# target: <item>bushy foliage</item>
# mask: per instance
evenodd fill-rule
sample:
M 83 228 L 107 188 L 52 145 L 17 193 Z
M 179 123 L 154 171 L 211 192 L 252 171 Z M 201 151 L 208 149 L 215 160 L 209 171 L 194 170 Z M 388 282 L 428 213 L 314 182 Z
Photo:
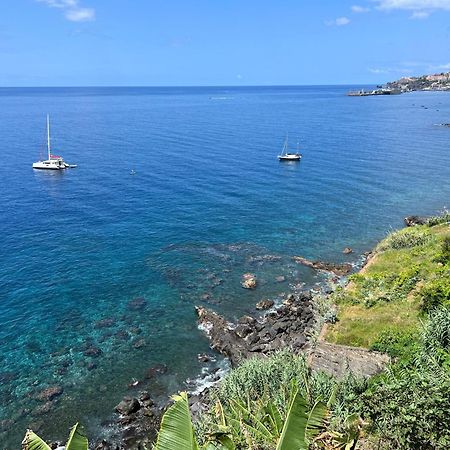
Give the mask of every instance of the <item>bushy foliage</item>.
M 441 214 L 428 218 L 427 225 L 430 227 L 450 222 L 450 211 L 446 210 L 443 210 Z
M 420 343 L 419 345 L 420 333 L 416 330 L 403 330 L 387 329 L 382 332 L 376 341 L 372 344 L 371 349 L 372 350 L 386 353 L 393 358 L 400 358 L 409 360 L 415 356 L 420 350 Z
M 362 412 L 365 418 L 371 420 L 374 429 L 387 444 L 386 448 L 395 449 L 447 450 L 450 446 L 450 380 L 443 381 L 435 376 L 433 372 L 427 370 L 423 371 L 416 368 L 411 369 L 395 376 L 387 376 L 361 396 Z
M 361 303 L 367 307 L 371 307 L 381 302 L 391 302 L 405 299 L 408 294 L 413 290 L 420 279 L 420 272 L 418 266 L 412 266 L 403 270 L 397 274 L 357 274 L 350 279 L 356 284 L 358 289 L 353 296 L 352 303 Z
M 387 373 L 375 379 L 370 387 L 359 399 L 360 411 L 364 418 L 370 420 L 374 431 L 378 432 L 388 449 L 405 449 L 442 450 L 450 448 L 450 360 L 449 356 L 450 346 L 450 308 L 441 308 L 432 311 L 420 334 L 414 333 L 410 335 L 414 343 L 407 345 L 408 335 L 394 332 L 381 336 L 376 346 L 379 349 L 384 349 L 398 356 L 398 361 L 390 367 Z
M 436 259 L 436 262 L 446 265 L 450 263 L 450 236 L 445 236 L 442 242 L 441 246 L 441 250 L 439 254 Z
M 432 312 L 429 319 L 423 329 L 421 342 L 424 354 L 429 358 L 431 357 L 435 359 L 439 364 L 450 367 L 450 307 L 442 307 Z
M 376 248 L 377 251 L 396 250 L 415 247 L 424 245 L 428 243 L 433 239 L 433 234 L 425 227 L 418 226 L 414 227 L 406 228 L 390 233 Z
M 425 283 L 420 290 L 420 295 L 422 303 L 421 307 L 424 312 L 429 312 L 442 306 L 450 306 L 450 273 L 435 274 L 435 277 Z
M 318 402 L 327 403 L 330 413 L 331 429 L 345 433 L 349 427 L 347 419 L 355 412 L 355 401 L 367 387 L 366 381 L 349 375 L 344 380 L 338 381 L 331 376 L 321 372 L 313 373 L 308 369 L 304 355 L 293 355 L 289 350 L 284 350 L 265 358 L 255 358 L 248 360 L 228 374 L 217 389 L 211 393 L 211 400 L 216 406 L 208 411 L 196 425 L 201 442 L 205 442 L 208 436 L 220 429 L 222 413 L 229 421 L 241 420 L 244 413 L 247 427 L 238 427 L 233 430 L 233 440 L 244 445 L 248 440 L 246 433 L 252 434 L 252 440 L 258 444 L 258 449 L 273 449 L 273 441 L 269 442 L 256 431 L 267 415 L 272 416 L 275 410 L 281 421 L 285 419 L 292 392 L 298 390 L 311 407 Z M 267 429 L 273 425 L 265 424 Z M 217 409 L 219 404 L 220 408 L 219 416 Z

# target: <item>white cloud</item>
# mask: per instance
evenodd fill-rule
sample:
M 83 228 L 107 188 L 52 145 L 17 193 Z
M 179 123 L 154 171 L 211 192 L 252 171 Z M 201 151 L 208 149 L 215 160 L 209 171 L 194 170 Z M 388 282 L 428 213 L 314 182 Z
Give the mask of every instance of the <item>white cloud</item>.
M 430 16 L 430 12 L 428 11 L 414 11 L 410 17 L 412 19 L 425 19 L 429 17 Z
M 450 0 L 373 0 L 378 3 L 380 9 L 391 10 L 397 9 L 410 10 L 424 10 L 437 9 L 450 10 Z
M 352 21 L 346 17 L 340 17 L 333 20 L 325 21 L 325 24 L 328 26 L 343 26 L 347 25 Z
M 351 11 L 354 13 L 366 13 L 370 11 L 370 8 L 361 6 L 359 5 L 354 5 L 351 7 Z
M 376 74 L 389 74 L 391 73 L 403 75 L 411 74 L 413 70 L 401 67 L 384 67 L 382 68 L 370 68 L 366 69 L 371 73 Z
M 445 63 L 447 64 L 443 64 L 431 66 L 430 67 L 431 70 L 450 70 L 450 63 Z
M 412 11 L 411 19 L 426 19 L 432 12 L 440 10 L 446 11 L 450 11 L 450 0 L 372 0 L 378 4 L 377 9 L 388 11 L 399 10 Z
M 65 16 L 68 20 L 76 22 L 87 21 L 91 21 L 95 19 L 95 10 L 91 8 L 78 8 L 76 9 L 70 9 L 66 11 Z
M 43 3 L 50 7 L 57 8 L 64 10 L 64 16 L 70 21 L 77 22 L 90 21 L 95 20 L 95 10 L 92 8 L 88 8 L 80 6 L 79 0 L 37 0 L 38 2 Z

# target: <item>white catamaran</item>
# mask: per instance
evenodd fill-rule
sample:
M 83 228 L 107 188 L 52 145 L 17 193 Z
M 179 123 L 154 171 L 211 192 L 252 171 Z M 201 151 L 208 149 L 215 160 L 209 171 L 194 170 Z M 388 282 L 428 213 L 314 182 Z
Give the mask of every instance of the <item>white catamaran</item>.
M 51 153 L 50 132 L 50 124 L 49 115 L 47 115 L 47 145 L 48 159 L 39 161 L 32 164 L 33 169 L 57 170 L 63 170 L 69 168 L 73 168 L 77 165 L 71 165 L 65 162 L 61 156 L 54 155 Z
M 297 143 L 297 152 L 295 153 L 290 153 L 288 150 L 288 137 L 286 137 L 283 147 L 282 154 L 278 155 L 278 159 L 281 161 L 298 161 L 300 160 L 302 156 L 299 152 L 299 143 Z

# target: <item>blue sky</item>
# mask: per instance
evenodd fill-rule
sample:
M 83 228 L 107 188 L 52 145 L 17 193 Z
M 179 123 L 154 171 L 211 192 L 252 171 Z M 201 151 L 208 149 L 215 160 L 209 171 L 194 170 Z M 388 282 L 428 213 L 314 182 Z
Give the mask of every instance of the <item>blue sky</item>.
M 450 70 L 450 0 L 236 0 L 2 0 L 0 8 L 0 86 L 66 86 L 129 85 L 167 86 L 208 85 L 277 85 L 379 83 L 409 75 Z

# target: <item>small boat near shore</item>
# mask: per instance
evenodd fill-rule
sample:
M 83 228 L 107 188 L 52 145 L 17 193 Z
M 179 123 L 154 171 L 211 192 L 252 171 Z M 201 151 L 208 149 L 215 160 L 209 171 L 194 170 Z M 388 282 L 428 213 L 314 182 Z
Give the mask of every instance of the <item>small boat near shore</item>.
M 288 151 L 288 137 L 286 137 L 283 147 L 282 153 L 278 156 L 279 161 L 299 161 L 303 157 L 302 156 L 299 152 L 299 144 L 297 141 L 297 151 L 296 153 L 292 153 Z
M 50 131 L 50 124 L 49 115 L 47 115 L 47 148 L 48 158 L 45 160 L 40 160 L 32 164 L 33 169 L 50 170 L 63 170 L 69 168 L 74 168 L 78 166 L 76 165 L 66 163 L 62 157 L 57 155 L 53 155 L 51 152 Z

